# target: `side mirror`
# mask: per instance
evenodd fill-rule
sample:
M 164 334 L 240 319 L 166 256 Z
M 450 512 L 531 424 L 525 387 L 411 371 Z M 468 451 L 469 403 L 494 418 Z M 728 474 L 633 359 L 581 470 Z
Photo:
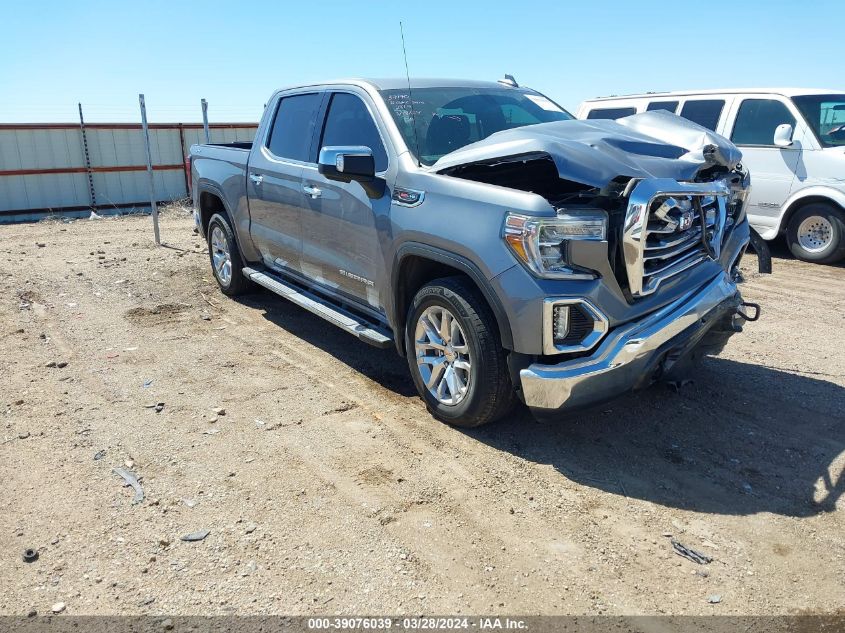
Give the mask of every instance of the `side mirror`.
M 354 180 L 366 182 L 373 180 L 375 176 L 375 164 L 372 150 L 368 147 L 362 146 L 328 146 L 321 149 L 318 160 L 318 171 L 328 179 L 346 182 L 350 182 Z
M 773 145 L 780 147 L 789 147 L 794 143 L 792 138 L 794 130 L 792 124 L 779 124 L 774 132 Z

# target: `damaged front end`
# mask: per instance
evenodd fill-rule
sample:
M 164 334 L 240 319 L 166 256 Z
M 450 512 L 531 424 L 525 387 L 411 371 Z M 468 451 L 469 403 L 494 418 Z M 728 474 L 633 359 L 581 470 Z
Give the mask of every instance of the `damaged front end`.
M 744 211 L 751 181 L 740 164 L 741 152 L 728 140 L 673 114 L 658 111 L 631 116 L 617 121 L 568 121 L 542 124 L 504 131 L 441 158 L 432 168 L 442 174 L 542 195 L 554 211 L 554 215 L 507 214 L 502 235 L 513 253 L 534 276 L 545 283 L 542 354 L 513 356 L 512 367 L 524 401 L 538 414 L 587 407 L 671 374 L 700 350 L 718 352 L 748 317 L 737 287 L 738 264 L 748 244 L 749 230 Z M 554 286 L 555 281 L 573 281 L 578 283 Z
M 735 226 L 743 223 L 750 178 L 740 164 L 741 154 L 733 144 L 717 134 L 665 111 L 654 111 L 616 120 L 570 121 L 541 124 L 504 131 L 441 158 L 432 168 L 441 174 L 538 194 L 547 200 L 556 213 L 555 217 L 533 217 L 515 213 L 506 217 L 503 236 L 519 259 L 536 275 L 552 279 L 586 279 L 602 276 L 630 301 L 655 293 L 662 283 L 707 260 L 720 261 L 722 246 Z M 606 244 L 605 253 L 600 253 L 590 241 Z

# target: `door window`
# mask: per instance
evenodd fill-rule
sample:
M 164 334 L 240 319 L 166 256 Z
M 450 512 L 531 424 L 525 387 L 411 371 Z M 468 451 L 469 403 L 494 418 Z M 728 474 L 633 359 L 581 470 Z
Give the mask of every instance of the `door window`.
M 808 95 L 796 96 L 792 99 L 802 113 L 820 141 L 822 147 L 840 147 L 845 146 L 845 94 L 829 94 L 825 95 Z
M 323 95 L 318 92 L 284 97 L 279 102 L 267 146 L 270 151 L 276 156 L 306 162 L 316 162 L 311 154 L 311 143 L 316 123 L 316 118 Z
M 594 109 L 589 112 L 586 119 L 616 119 L 636 114 L 636 108 L 632 107 L 625 107 L 621 108 L 606 108 Z
M 328 112 L 320 146 L 367 146 L 373 151 L 376 172 L 387 169 L 387 155 L 378 130 L 368 109 L 360 98 L 348 93 L 335 93 L 332 97 Z
M 796 122 L 795 118 L 781 101 L 770 99 L 745 99 L 739 109 L 731 137 L 732 141 L 738 145 L 753 145 L 772 146 L 775 130 L 780 124 L 789 124 L 795 127 Z
M 656 101 L 648 104 L 647 111 L 664 110 L 674 113 L 676 112 L 679 101 Z
M 680 116 L 711 130 L 715 132 L 722 111 L 725 104 L 725 100 L 694 100 L 685 102 L 682 108 Z

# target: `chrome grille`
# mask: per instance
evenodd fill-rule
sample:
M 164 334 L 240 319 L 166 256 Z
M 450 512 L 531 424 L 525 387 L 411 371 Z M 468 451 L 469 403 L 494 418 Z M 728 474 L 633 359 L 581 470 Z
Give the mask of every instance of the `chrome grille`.
M 680 183 L 669 181 L 642 181 L 633 191 L 627 213 L 623 236 L 623 250 L 631 294 L 635 297 L 645 296 L 656 291 L 660 283 L 708 259 L 718 259 L 725 224 L 728 189 L 726 183 Z

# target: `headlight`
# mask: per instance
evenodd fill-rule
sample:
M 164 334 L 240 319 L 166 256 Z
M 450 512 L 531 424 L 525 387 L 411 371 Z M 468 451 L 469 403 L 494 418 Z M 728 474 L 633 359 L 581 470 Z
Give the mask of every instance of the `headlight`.
M 548 278 L 593 278 L 593 275 L 580 271 L 572 267 L 567 258 L 567 242 L 573 240 L 606 240 L 607 215 L 604 211 L 596 209 L 560 212 L 556 217 L 533 217 L 509 212 L 506 218 L 503 231 L 503 237 L 516 256 L 536 275 Z

